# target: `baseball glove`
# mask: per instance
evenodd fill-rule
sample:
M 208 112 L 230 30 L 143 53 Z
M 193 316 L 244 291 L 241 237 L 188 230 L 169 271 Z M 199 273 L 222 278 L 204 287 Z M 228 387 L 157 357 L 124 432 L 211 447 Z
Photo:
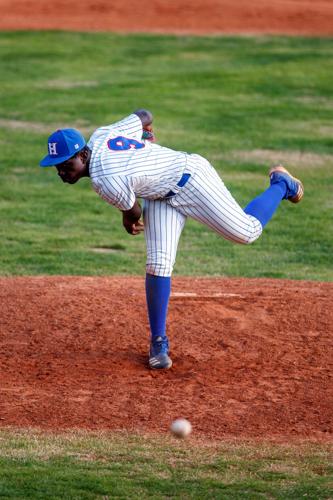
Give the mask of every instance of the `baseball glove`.
M 143 128 L 143 133 L 142 138 L 143 140 L 147 140 L 151 142 L 155 142 L 156 139 L 151 125 L 149 125 Z

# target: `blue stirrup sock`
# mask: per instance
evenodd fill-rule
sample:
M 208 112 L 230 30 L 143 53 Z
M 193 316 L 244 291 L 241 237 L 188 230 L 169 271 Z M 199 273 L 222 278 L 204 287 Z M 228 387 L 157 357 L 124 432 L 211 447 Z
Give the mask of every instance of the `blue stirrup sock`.
M 260 221 L 261 225 L 264 227 L 272 217 L 286 193 L 287 188 L 285 182 L 280 182 L 272 185 L 266 190 L 254 199 L 245 207 L 244 212 L 248 214 L 253 216 Z
M 146 297 L 149 320 L 152 340 L 157 337 L 166 337 L 166 322 L 169 300 L 171 289 L 171 277 L 164 277 L 152 275 L 147 273 L 146 276 Z

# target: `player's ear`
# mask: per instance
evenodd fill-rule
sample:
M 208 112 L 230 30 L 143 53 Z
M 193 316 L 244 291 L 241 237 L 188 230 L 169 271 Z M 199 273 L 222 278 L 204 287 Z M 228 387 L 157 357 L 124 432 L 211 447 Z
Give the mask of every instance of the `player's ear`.
M 88 159 L 88 155 L 89 151 L 87 147 L 85 147 L 78 153 L 83 163 L 86 163 L 87 159 Z

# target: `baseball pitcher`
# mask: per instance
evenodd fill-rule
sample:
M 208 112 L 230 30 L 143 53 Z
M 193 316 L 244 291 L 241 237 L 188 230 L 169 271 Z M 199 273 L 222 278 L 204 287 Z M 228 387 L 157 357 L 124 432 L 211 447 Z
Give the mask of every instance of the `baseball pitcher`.
M 269 172 L 270 186 L 243 209 L 237 203 L 211 164 L 200 155 L 176 151 L 155 143 L 152 125 L 153 117 L 149 111 L 140 109 L 120 121 L 97 129 L 87 143 L 81 133 L 74 129 L 60 129 L 48 137 L 48 154 L 40 163 L 41 167 L 55 166 L 62 181 L 73 184 L 83 177 L 90 177 L 93 188 L 99 196 L 122 212 L 123 226 L 130 235 L 137 235 L 144 231 L 147 250 L 146 273 L 146 296 L 151 335 L 149 355 L 149 366 L 153 369 L 168 369 L 173 364 L 169 355 L 169 344 L 166 332 L 166 320 L 171 287 L 171 277 L 176 257 L 178 242 L 187 218 L 190 217 L 209 227 L 224 238 L 236 243 L 249 244 L 259 238 L 263 229 L 273 215 L 282 200 L 298 203 L 303 197 L 304 191 L 302 183 L 291 175 L 282 165 L 272 167 Z M 144 201 L 142 210 L 138 198 Z

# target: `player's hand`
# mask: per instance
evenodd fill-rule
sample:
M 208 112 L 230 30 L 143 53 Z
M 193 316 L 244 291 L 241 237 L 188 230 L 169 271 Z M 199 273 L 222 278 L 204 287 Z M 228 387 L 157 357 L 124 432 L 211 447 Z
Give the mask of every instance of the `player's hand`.
M 141 233 L 144 229 L 144 225 L 141 218 L 142 214 L 142 210 L 140 205 L 137 200 L 136 200 L 132 208 L 126 211 L 122 212 L 123 221 L 123 225 L 128 233 L 134 235 Z
M 136 235 L 141 233 L 144 229 L 144 225 L 142 221 L 143 220 L 140 220 L 133 222 L 133 219 L 131 219 L 124 214 L 123 217 L 123 225 L 128 233 L 132 235 Z
M 142 221 L 140 220 L 133 224 L 132 225 L 130 234 L 135 235 L 137 235 L 144 231 L 144 225 Z

